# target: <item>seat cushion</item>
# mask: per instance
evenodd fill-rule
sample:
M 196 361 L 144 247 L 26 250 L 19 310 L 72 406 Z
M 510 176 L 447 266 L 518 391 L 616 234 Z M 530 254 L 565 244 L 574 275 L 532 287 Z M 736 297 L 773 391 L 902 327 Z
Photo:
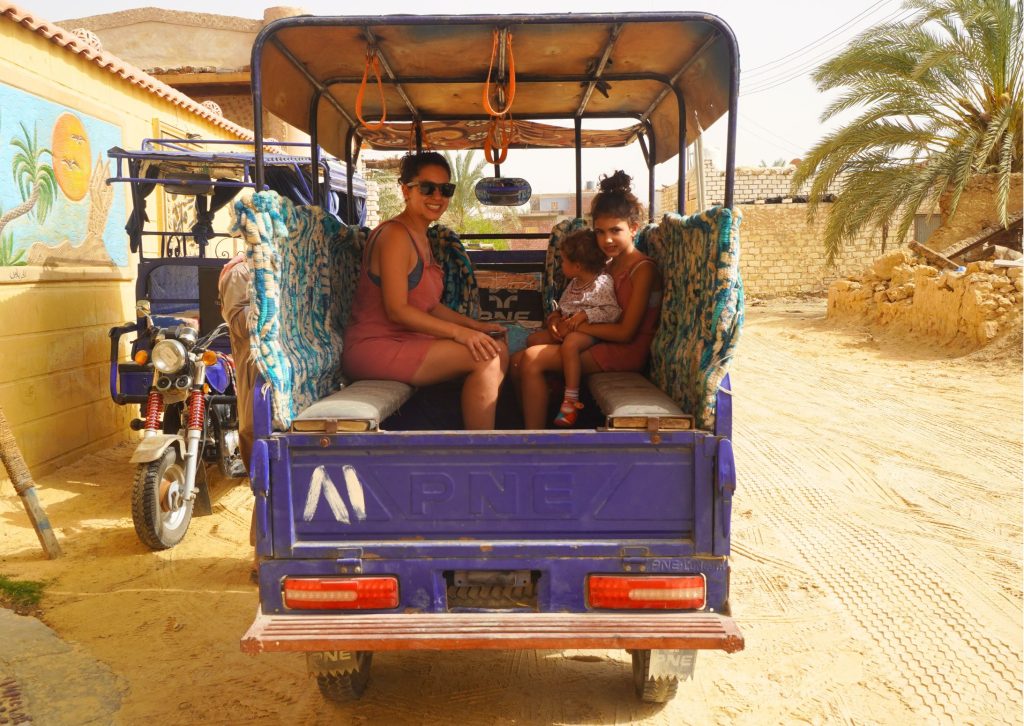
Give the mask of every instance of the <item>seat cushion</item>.
M 607 372 L 593 374 L 587 378 L 588 388 L 605 416 L 609 428 L 647 428 L 651 426 L 675 429 L 689 429 L 693 427 L 693 417 L 685 413 L 669 396 L 640 374 L 633 372 Z
M 381 422 L 393 413 L 412 396 L 413 388 L 405 383 L 388 380 L 362 380 L 353 383 L 308 406 L 296 415 L 291 424 L 294 431 L 327 431 L 333 427 L 340 431 L 359 431 L 376 430 Z

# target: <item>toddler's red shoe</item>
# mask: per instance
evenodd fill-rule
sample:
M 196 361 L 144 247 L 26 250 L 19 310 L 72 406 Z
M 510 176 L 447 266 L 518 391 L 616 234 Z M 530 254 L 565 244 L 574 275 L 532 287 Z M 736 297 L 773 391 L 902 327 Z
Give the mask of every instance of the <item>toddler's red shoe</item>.
M 578 411 L 584 407 L 583 403 L 569 399 L 564 399 L 562 403 L 559 411 L 554 420 L 554 425 L 560 427 L 571 427 L 575 425 L 577 419 Z

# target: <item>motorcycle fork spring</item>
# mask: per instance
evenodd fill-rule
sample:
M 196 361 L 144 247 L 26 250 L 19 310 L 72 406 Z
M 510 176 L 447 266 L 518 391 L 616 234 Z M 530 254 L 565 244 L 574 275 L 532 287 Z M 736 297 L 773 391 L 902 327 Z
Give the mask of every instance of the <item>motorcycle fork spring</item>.
M 159 391 L 151 390 L 148 395 L 147 399 L 145 417 L 145 430 L 150 431 L 159 431 L 161 426 L 161 421 L 164 405 L 163 395 Z
M 200 431 L 203 429 L 203 424 L 205 417 L 205 398 L 201 390 L 194 390 L 189 393 L 188 416 L 188 429 Z

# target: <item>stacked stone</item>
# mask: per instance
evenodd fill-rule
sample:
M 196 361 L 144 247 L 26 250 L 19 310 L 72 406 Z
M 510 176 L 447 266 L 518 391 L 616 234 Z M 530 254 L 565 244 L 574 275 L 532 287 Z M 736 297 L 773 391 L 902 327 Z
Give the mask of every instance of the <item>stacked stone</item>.
M 878 259 L 859 276 L 834 281 L 829 289 L 828 314 L 830 319 L 852 318 L 921 334 L 937 342 L 982 347 L 1012 328 L 1021 326 L 1021 303 L 1024 296 L 1024 267 L 997 267 L 990 261 L 972 262 L 962 271 L 938 270 L 906 247 Z

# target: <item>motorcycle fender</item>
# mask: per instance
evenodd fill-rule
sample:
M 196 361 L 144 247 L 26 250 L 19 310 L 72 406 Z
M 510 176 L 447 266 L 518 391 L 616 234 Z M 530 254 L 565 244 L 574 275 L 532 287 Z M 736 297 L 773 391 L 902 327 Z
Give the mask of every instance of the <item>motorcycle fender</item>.
M 157 461 L 162 457 L 167 447 L 177 443 L 179 455 L 184 459 L 185 446 L 183 437 L 176 434 L 156 434 L 142 439 L 130 459 L 130 463 L 136 464 Z

